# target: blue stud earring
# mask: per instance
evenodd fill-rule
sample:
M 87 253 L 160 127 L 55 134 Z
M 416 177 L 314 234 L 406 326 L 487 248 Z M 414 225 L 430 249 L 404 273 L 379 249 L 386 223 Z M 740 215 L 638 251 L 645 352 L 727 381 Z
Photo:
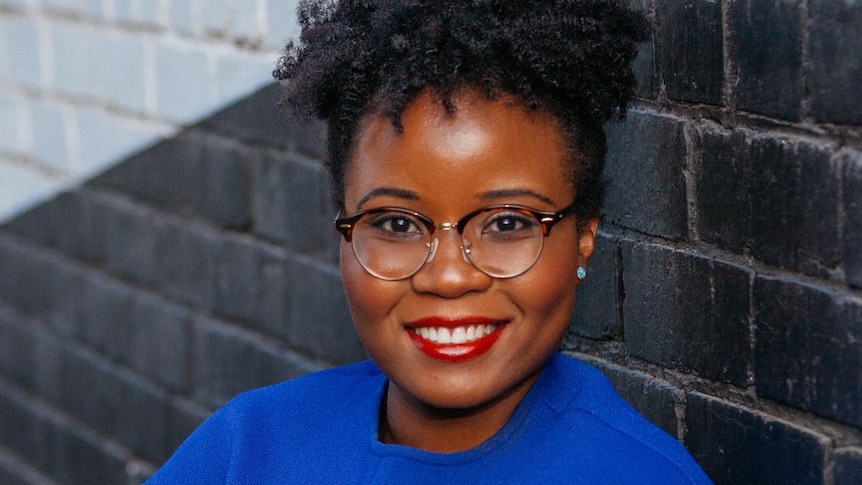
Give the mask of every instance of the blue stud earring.
M 582 266 L 578 266 L 577 271 L 577 278 L 580 280 L 584 280 L 586 276 L 586 269 Z

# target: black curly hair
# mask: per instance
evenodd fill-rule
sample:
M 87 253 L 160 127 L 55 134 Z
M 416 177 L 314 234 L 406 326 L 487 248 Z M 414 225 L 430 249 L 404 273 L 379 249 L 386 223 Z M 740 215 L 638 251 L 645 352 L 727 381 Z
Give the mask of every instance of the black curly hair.
M 583 221 L 599 214 L 605 188 L 600 176 L 604 164 L 605 138 L 601 126 L 615 114 L 623 117 L 635 83 L 630 64 L 646 31 L 643 16 L 628 9 L 622 1 L 602 0 L 342 0 L 302 0 L 297 10 L 302 31 L 299 43 L 288 42 L 273 76 L 287 81 L 286 103 L 295 114 L 320 117 L 328 123 L 328 164 L 336 204 L 343 208 L 344 174 L 352 140 L 361 118 L 370 112 L 389 116 L 396 128 L 401 129 L 400 114 L 421 91 L 430 88 L 449 112 L 457 110 L 452 99 L 466 89 L 475 89 L 491 100 L 505 93 L 536 109 L 550 113 L 559 121 L 568 146 L 568 159 L 575 187 L 577 217 Z

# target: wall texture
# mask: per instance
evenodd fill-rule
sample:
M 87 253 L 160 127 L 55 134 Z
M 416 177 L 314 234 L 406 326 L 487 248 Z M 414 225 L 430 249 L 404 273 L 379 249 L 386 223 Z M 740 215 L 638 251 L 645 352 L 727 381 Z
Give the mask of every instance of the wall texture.
M 183 126 L 270 83 L 275 58 L 285 37 L 296 34 L 293 10 L 298 0 L 0 0 L 0 220 L 6 219 L 60 190 L 92 175 L 159 138 L 176 134 Z
M 862 482 L 862 98 L 857 87 L 862 84 L 862 3 L 845 0 L 643 2 L 635 2 L 649 14 L 655 29 L 636 62 L 640 96 L 625 122 L 609 125 L 608 177 L 612 180 L 597 253 L 590 264 L 563 351 L 605 371 L 623 396 L 657 424 L 682 441 L 717 484 L 857 484 Z M 130 157 L 86 183 L 0 226 L 0 483 L 137 483 L 150 474 L 210 411 L 241 390 L 364 357 L 352 330 L 340 284 L 325 175 L 317 163 L 322 154 L 321 129 L 290 125 L 274 108 L 279 88 L 271 86 Z

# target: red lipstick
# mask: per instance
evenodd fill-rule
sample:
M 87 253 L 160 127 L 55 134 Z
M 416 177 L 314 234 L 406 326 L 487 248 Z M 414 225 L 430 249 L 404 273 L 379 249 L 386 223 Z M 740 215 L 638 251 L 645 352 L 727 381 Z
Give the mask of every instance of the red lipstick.
M 431 317 L 418 320 L 407 325 L 407 330 L 412 340 L 419 350 L 435 359 L 453 362 L 466 360 L 479 356 L 489 350 L 499 337 L 508 322 L 484 317 L 470 317 L 451 320 L 439 317 Z

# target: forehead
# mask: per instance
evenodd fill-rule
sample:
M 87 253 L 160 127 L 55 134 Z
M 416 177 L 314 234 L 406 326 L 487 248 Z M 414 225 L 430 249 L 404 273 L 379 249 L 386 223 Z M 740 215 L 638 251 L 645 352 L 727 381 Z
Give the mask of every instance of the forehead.
M 402 130 L 396 129 L 388 117 L 370 113 L 362 121 L 356 135 L 345 175 L 345 202 L 347 207 L 359 202 L 365 193 L 379 187 L 394 187 L 427 196 L 435 192 L 444 192 L 450 196 L 465 199 L 480 199 L 486 191 L 504 191 L 510 189 L 527 189 L 545 194 L 556 202 L 568 204 L 572 196 L 565 163 L 565 142 L 557 120 L 548 113 L 530 109 L 508 95 L 491 100 L 474 93 L 466 93 L 452 99 L 455 110 L 447 111 L 442 102 L 431 93 L 424 92 L 408 105 L 401 116 Z

